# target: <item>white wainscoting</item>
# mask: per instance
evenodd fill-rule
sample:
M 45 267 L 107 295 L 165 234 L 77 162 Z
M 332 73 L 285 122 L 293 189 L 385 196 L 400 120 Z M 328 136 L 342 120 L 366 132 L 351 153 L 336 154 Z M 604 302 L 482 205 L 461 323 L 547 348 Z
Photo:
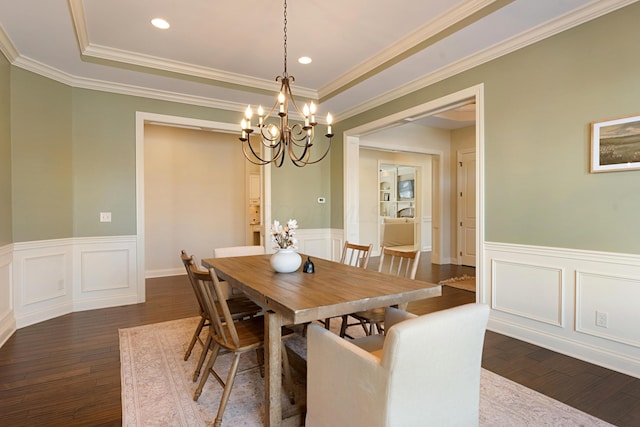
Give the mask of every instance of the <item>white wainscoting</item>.
M 485 243 L 484 269 L 482 273 L 481 301 L 491 303 L 492 311 L 489 326 L 490 330 L 524 340 L 561 353 L 640 378 L 640 311 L 637 303 L 640 299 L 640 255 L 635 255 L 494 243 Z M 603 315 L 606 319 L 606 327 L 602 325 Z M 600 325 L 596 322 L 600 313 Z
M 332 260 L 336 261 L 340 259 L 344 238 L 344 234 L 342 229 L 298 229 L 296 233 L 298 251 L 306 255 Z
M 7 245 L 0 248 L 0 348 L 16 330 L 16 324 L 13 309 L 12 286 L 12 257 L 13 245 Z
M 140 289 L 136 281 L 136 236 L 115 236 L 108 237 L 72 238 L 18 243 L 13 244 L 13 276 L 11 281 L 13 308 L 16 326 L 20 328 L 72 312 L 144 302 L 144 289 Z

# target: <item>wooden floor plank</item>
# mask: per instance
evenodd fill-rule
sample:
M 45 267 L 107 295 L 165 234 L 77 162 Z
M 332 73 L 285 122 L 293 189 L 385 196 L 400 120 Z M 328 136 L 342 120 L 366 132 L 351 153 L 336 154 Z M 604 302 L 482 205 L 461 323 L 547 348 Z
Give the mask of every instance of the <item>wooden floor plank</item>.
M 121 397 L 118 329 L 194 316 L 198 314 L 197 303 L 185 275 L 147 280 L 147 303 L 73 313 L 18 330 L 0 349 L 0 426 L 121 426 Z M 571 358 L 530 344 L 488 331 L 486 335 L 482 363 L 485 368 L 619 426 L 640 426 L 640 380 Z M 410 303 L 408 310 L 418 314 L 423 314 L 475 301 L 475 293 L 444 286 L 441 297 Z M 422 257 L 417 278 L 435 283 L 456 276 L 475 274 L 475 268 L 452 265 L 432 265 L 426 252 Z M 369 268 L 375 269 L 377 260 L 372 258 Z

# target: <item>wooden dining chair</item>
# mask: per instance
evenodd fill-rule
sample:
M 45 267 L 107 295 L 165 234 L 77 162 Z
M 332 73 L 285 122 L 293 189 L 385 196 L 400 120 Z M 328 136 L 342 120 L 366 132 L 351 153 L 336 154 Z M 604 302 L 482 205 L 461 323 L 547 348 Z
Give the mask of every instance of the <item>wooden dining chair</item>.
M 408 251 L 399 251 L 382 246 L 381 252 L 379 260 L 378 271 L 384 273 L 399 277 L 402 277 L 414 280 L 416 275 L 420 257 L 420 250 Z M 343 316 L 343 320 L 340 332 L 340 337 L 345 337 L 347 329 L 352 326 L 360 325 L 364 330 L 367 335 L 373 334 L 375 328 L 379 334 L 385 332 L 383 327 L 385 312 L 385 307 L 353 313 L 347 316 Z M 355 318 L 357 323 L 348 324 L 348 320 L 349 316 Z M 406 304 L 399 308 L 405 310 Z
M 266 253 L 264 246 L 252 245 L 248 245 L 244 246 L 218 247 L 213 249 L 213 258 L 220 258 L 244 256 L 263 255 Z M 226 295 L 230 295 L 232 296 L 242 294 L 242 291 L 236 289 L 221 281 L 223 291 Z
M 200 313 L 200 318 L 184 356 L 185 362 L 189 358 L 196 342 L 200 343 L 203 349 L 193 375 L 193 381 L 195 382 L 200 374 L 201 368 L 204 363 L 209 346 L 209 336 L 204 343 L 200 337 L 203 328 L 210 323 L 209 313 L 205 310 L 204 298 L 193 276 L 191 267 L 197 270 L 197 264 L 193 255 L 188 255 L 183 249 L 181 252 L 181 260 L 185 267 L 190 282 L 199 305 Z M 233 320 L 260 315 L 263 309 L 246 297 L 234 297 L 228 300 L 228 304 Z
M 264 320 L 260 317 L 252 317 L 234 321 L 227 302 L 223 297 L 222 289 L 214 269 L 206 272 L 198 270 L 191 266 L 191 273 L 204 299 L 205 309 L 211 319 L 209 326 L 209 331 L 211 351 L 204 372 L 192 400 L 197 401 L 210 374 L 217 380 L 224 389 L 215 420 L 214 426 L 221 426 L 224 412 L 237 374 L 260 368 L 264 358 L 258 358 L 258 364 L 240 371 L 238 369 L 241 355 L 251 351 L 264 351 Z M 221 350 L 233 353 L 233 360 L 225 381 L 214 369 L 214 364 Z M 282 347 L 283 371 L 291 403 L 295 403 L 291 373 L 286 350 Z M 283 327 L 282 334 L 283 338 L 292 335 L 293 331 Z
M 352 243 L 345 241 L 342 252 L 340 262 L 341 263 L 365 269 L 367 268 L 373 244 L 365 245 Z M 330 324 L 331 318 L 327 318 L 322 322 L 326 329 L 330 329 Z M 341 317 L 343 323 L 347 321 L 347 315 Z

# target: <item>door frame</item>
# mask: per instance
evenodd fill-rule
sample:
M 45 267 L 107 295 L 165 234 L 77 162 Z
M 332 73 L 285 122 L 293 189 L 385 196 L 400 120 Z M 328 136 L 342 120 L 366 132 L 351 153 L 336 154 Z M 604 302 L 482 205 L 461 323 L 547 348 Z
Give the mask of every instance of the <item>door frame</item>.
M 344 240 L 359 241 L 359 159 L 360 137 L 367 133 L 406 123 L 408 118 L 419 116 L 423 117 L 449 108 L 453 105 L 474 98 L 476 105 L 475 117 L 476 175 L 476 237 L 477 287 L 476 300 L 480 302 L 483 291 L 483 279 L 484 252 L 479 249 L 484 247 L 484 103 L 484 85 L 483 83 L 465 89 L 347 130 L 343 134 L 343 157 L 343 207 Z M 438 209 L 434 212 L 432 237 L 433 241 L 433 255 L 438 257 L 437 261 L 451 258 L 450 254 L 437 253 L 443 246 L 444 232 L 442 225 L 444 209 L 442 201 L 444 197 L 444 171 L 450 172 L 450 165 L 443 164 L 444 153 L 424 148 L 394 146 L 390 147 L 381 145 L 368 148 L 424 153 L 434 155 L 434 178 L 437 182 L 433 192 L 438 191 Z
M 204 131 L 237 134 L 238 130 L 237 124 L 161 114 L 137 111 L 135 117 L 136 139 L 136 164 L 135 168 L 136 180 L 136 239 L 137 275 L 136 279 L 140 303 L 145 300 L 145 221 L 144 190 L 145 186 L 144 179 L 144 160 L 145 124 L 155 124 L 187 128 Z M 269 164 L 260 168 L 262 183 L 262 193 L 263 197 L 261 209 L 263 232 L 261 232 L 264 241 L 265 224 L 270 224 L 271 220 L 271 165 Z

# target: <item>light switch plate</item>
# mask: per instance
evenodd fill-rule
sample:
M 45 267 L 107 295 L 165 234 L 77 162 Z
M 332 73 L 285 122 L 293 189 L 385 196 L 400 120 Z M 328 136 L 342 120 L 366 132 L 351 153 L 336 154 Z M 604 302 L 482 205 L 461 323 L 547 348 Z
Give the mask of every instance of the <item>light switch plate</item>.
M 100 222 L 111 222 L 111 212 L 100 212 Z

